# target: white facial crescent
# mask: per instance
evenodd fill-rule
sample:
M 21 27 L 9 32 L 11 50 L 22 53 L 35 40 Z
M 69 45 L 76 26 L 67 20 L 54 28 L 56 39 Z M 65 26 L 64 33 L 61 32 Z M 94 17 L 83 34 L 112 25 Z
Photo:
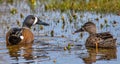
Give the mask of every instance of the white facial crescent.
M 36 16 L 33 24 L 34 25 L 37 23 L 38 19 Z

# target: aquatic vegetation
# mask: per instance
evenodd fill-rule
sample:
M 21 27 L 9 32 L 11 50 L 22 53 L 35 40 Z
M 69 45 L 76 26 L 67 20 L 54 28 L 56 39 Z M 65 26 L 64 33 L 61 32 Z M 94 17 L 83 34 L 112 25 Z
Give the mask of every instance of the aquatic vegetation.
M 67 49 L 66 45 L 64 48 L 64 51 L 68 50 Z
M 108 22 L 108 20 L 106 19 L 104 19 L 104 23 L 107 24 Z
M 3 3 L 3 0 L 0 0 L 0 4 Z
M 99 18 L 95 18 L 96 21 L 99 21 Z
M 51 34 L 51 37 L 54 37 L 54 30 L 52 30 L 50 34 Z
M 10 29 L 9 25 L 8 27 L 7 25 L 7 29 Z
M 74 19 L 77 19 L 77 15 L 78 14 L 74 13 L 72 15 Z
M 106 28 L 111 26 L 108 24 L 105 25 Z
M 4 61 L 9 60 L 9 62 L 14 64 L 14 62 L 17 63 L 21 63 L 25 64 L 30 63 L 34 64 L 35 62 L 36 64 L 43 63 L 49 63 L 47 64 L 58 63 L 64 64 L 67 63 L 72 63 L 74 64 L 74 62 L 87 64 L 92 63 L 101 63 L 104 61 L 105 63 L 110 62 L 115 63 L 119 63 L 118 55 L 115 54 L 120 54 L 118 53 L 120 52 L 113 53 L 113 55 L 109 52 L 107 51 L 112 51 L 107 49 L 106 50 L 102 50 L 104 49 L 98 50 L 98 54 L 94 53 L 96 52 L 96 49 L 87 49 L 84 44 L 85 44 L 86 39 L 88 36 L 88 34 L 83 32 L 76 34 L 72 34 L 75 30 L 80 28 L 86 22 L 91 21 L 95 23 L 98 29 L 98 33 L 100 32 L 104 32 L 108 31 L 112 34 L 113 34 L 116 39 L 117 37 L 117 51 L 119 51 L 119 35 L 120 37 L 119 30 L 120 30 L 119 25 L 119 18 L 120 16 L 117 16 L 113 14 L 108 14 L 93 12 L 99 7 L 94 8 L 95 5 L 96 0 L 88 0 L 89 2 L 83 3 L 78 3 L 88 1 L 86 0 L 69 0 L 56 0 L 58 3 L 53 6 L 55 4 L 51 4 L 51 3 L 55 1 L 55 0 L 31 0 L 31 2 L 31 4 L 35 2 L 38 5 L 34 6 L 34 5 L 32 6 L 37 7 L 33 10 L 36 12 L 33 12 L 30 6 L 30 2 L 28 3 L 29 0 L 25 1 L 27 0 L 20 1 L 22 0 L 12 0 L 14 1 L 13 4 L 7 3 L 6 2 L 8 0 L 5 0 L 6 5 L 2 5 L 0 15 L 1 13 L 1 27 L 0 25 L 1 33 L 1 57 L 2 55 L 5 59 L 6 60 Z M 41 20 L 45 21 L 50 23 L 50 26 L 46 28 L 43 26 L 42 25 L 33 27 L 33 29 L 31 29 L 35 36 L 34 45 L 33 43 L 32 48 L 29 48 L 32 50 L 31 55 L 29 55 L 28 59 L 24 58 L 26 57 L 26 51 L 29 51 L 29 49 L 16 50 L 19 48 L 17 48 L 18 46 L 10 48 L 11 49 L 6 49 L 4 37 L 6 35 L 4 35 L 11 27 L 22 26 L 21 24 L 27 14 L 34 14 L 35 16 L 39 16 Z M 17 12 L 19 12 L 14 15 L 11 14 L 13 13 L 8 13 L 11 11 L 8 9 L 12 9 L 13 8 L 16 8 Z M 93 8 L 88 8 L 91 7 L 92 7 L 92 4 L 90 4 L 91 2 L 90 1 L 92 1 L 94 6 L 93 6 Z M 12 8 L 7 8 L 8 4 L 12 6 Z M 47 9 L 46 11 L 44 8 L 45 6 L 43 5 L 47 5 Z M 48 8 L 49 6 L 50 3 L 51 5 L 51 7 L 55 7 L 53 8 Z M 107 1 L 101 0 L 98 1 L 104 1 L 104 2 L 109 1 L 111 0 L 105 0 Z M 116 58 L 110 58 L 113 56 L 115 56 L 116 55 Z M 3 10 L 4 6 L 6 7 L 4 12 L 4 10 Z M 110 53 L 110 55 L 108 55 L 106 55 L 106 51 L 108 54 Z M 87 59 L 88 63 L 84 63 Z M 64 7 L 61 3 L 61 2 L 65 4 L 64 5 Z M 96 10 L 101 12 L 103 10 Z M 66 5 L 65 3 L 65 2 L 69 1 L 68 2 Z M 63 8 L 67 5 L 66 9 Z M 15 55 L 16 56 L 11 56 L 11 54 Z M 107 10 L 106 10 L 102 12 L 107 12 Z M 105 8 L 107 7 L 106 6 L 102 6 Z M 91 6 L 86 6 L 89 4 Z M 59 6 L 63 6 L 61 7 L 59 9 Z M 84 61 L 84 58 L 88 58 L 86 59 Z M 7 62 L 3 63 L 1 64 L 7 64 L 5 63 Z M 6 22 L 6 24 L 2 23 L 5 22 Z M 118 60 L 118 61 L 113 61 L 114 60 Z M 101 5 L 103 4 L 104 5 L 102 2 Z M 111 8 L 107 8 L 108 9 L 112 8 L 110 7 Z M 117 5 L 119 4 L 114 4 Z M 79 5 L 81 6 L 76 6 Z M 26 7 L 21 7 L 24 6 Z M 16 53 L 13 52 L 15 51 Z M 25 51 L 25 56 L 24 54 Z M 3 61 L 5 60 L 0 60 Z M 74 61 L 69 61 L 72 60 Z M 112 0 L 114 1 L 116 0 Z M 9 59 L 8 57 L 9 55 Z M 107 61 L 106 59 L 107 57 Z
M 44 27 L 41 25 L 40 26 L 40 30 L 43 30 Z
M 83 33 L 81 32 L 80 34 L 80 38 L 83 38 Z
M 80 17 L 81 18 L 85 17 L 81 14 Z
M 51 9 L 50 10 L 56 9 L 54 10 L 58 10 L 58 9 L 62 11 L 69 10 L 86 11 L 90 11 L 103 12 L 110 13 L 108 12 L 115 13 L 120 11 L 120 0 L 88 0 L 90 1 L 82 0 L 71 0 L 73 1 L 69 0 L 49 0 L 51 1 L 46 3 L 48 4 L 45 4 L 45 9 L 47 10 Z
M 70 16 L 69 21 L 71 24 L 73 20 L 72 21 L 72 16 Z
M 61 18 L 63 22 L 62 29 L 64 29 L 65 25 L 65 20 L 63 15 Z
M 63 15 L 61 18 L 63 21 L 64 23 L 65 20 Z
M 113 26 L 114 27 L 118 25 L 118 24 L 119 23 L 114 20 L 112 24 Z
M 100 17 L 101 18 L 103 18 L 102 14 Z
M 66 36 L 62 35 L 60 36 L 63 38 Z
M 68 43 L 68 45 L 64 47 L 64 51 L 69 50 L 70 50 L 72 46 L 74 46 L 72 43 Z
M 71 48 L 71 44 L 69 42 L 67 48 L 69 51 Z
M 32 11 L 34 11 L 36 7 L 37 3 L 36 0 L 28 0 L 29 5 Z
M 12 8 L 10 11 L 10 13 L 14 15 L 14 14 L 18 13 L 17 9 L 16 8 Z
M 23 18 L 24 18 L 24 16 L 21 12 L 20 17 Z
M 19 20 L 16 20 L 18 26 L 21 26 L 21 24 Z
M 100 24 L 100 25 L 101 30 L 104 26 L 103 24 Z
M 12 0 L 7 0 L 7 3 L 13 4 L 14 1 Z
M 57 60 L 55 59 L 53 61 L 55 64 Z

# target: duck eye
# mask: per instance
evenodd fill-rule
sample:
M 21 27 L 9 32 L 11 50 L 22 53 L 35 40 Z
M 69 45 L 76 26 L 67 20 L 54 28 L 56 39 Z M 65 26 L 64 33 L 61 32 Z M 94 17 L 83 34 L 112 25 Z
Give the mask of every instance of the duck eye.
M 35 17 L 32 17 L 33 20 L 35 20 Z

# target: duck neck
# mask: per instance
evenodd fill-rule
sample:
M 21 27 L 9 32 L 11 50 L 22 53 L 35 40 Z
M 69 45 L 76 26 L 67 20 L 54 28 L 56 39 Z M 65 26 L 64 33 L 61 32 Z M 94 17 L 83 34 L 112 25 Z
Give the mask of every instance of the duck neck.
M 89 36 L 92 36 L 96 34 L 97 33 L 89 33 Z
M 24 24 L 23 25 L 22 27 L 27 28 L 29 28 L 30 30 L 31 26 L 28 26 Z
M 97 32 L 96 28 L 92 29 L 94 28 L 90 29 L 89 31 L 86 31 L 90 34 L 96 34 Z

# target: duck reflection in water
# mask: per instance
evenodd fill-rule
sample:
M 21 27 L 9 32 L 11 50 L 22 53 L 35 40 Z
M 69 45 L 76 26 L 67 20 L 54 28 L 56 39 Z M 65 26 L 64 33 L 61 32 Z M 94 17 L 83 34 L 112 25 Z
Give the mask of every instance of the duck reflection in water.
M 15 58 L 15 60 L 19 60 L 19 56 L 20 57 L 27 60 L 32 60 L 33 59 L 32 50 L 33 52 L 32 48 L 32 44 L 27 45 L 29 44 L 25 45 L 21 45 L 7 46 L 7 47 L 9 51 L 9 53 L 11 57 Z
M 88 52 L 89 56 L 88 57 L 82 58 L 85 64 L 91 64 L 97 62 L 95 61 L 104 60 L 109 61 L 110 60 L 118 58 L 117 57 L 116 52 L 116 48 L 107 48 L 109 49 L 102 48 L 98 48 L 99 51 L 96 53 L 96 49 L 95 48 L 87 47 Z

